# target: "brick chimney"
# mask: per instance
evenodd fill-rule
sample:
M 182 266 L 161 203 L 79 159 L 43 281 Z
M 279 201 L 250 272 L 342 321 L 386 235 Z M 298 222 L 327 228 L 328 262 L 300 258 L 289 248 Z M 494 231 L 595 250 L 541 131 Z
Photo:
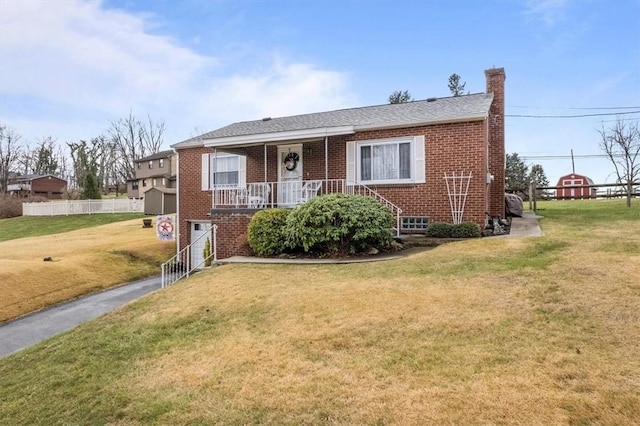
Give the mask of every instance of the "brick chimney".
M 500 216 L 504 218 L 505 212 L 504 196 L 505 190 L 505 159 L 506 155 L 505 146 L 505 99 L 504 88 L 506 77 L 504 68 L 492 68 L 485 71 L 486 81 L 486 93 L 493 93 L 493 101 L 489 111 L 488 124 L 488 148 L 489 152 L 488 159 L 489 172 L 494 178 L 488 189 L 489 200 L 488 205 L 488 211 L 492 217 Z

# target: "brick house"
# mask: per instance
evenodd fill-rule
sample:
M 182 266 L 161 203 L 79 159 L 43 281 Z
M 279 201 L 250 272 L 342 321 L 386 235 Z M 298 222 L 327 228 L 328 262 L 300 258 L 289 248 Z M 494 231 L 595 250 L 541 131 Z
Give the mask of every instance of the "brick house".
M 26 197 L 31 196 L 39 196 L 51 199 L 61 199 L 67 187 L 67 181 L 51 174 L 45 175 L 17 175 L 8 180 L 7 192 L 14 195 Z
M 153 193 L 168 194 L 175 194 L 175 185 L 177 170 L 177 156 L 173 150 L 164 150 L 136 160 L 135 163 L 135 177 L 127 179 L 127 196 L 130 198 L 144 198 L 146 192 L 152 189 L 158 189 Z
M 335 192 L 363 194 L 375 197 L 389 207 L 397 217 L 400 232 L 421 230 L 430 221 L 452 222 L 452 192 L 464 192 L 464 210 L 458 208 L 459 220 L 472 221 L 484 227 L 487 212 L 494 217 L 504 215 L 505 142 L 504 137 L 504 69 L 486 69 L 486 92 L 455 97 L 436 98 L 399 104 L 389 104 L 235 123 L 171 146 L 178 153 L 178 249 L 186 247 L 215 224 L 217 228 L 218 258 L 251 254 L 246 241 L 247 227 L 252 215 L 261 208 L 295 206 L 314 196 Z M 453 189 L 455 182 L 445 176 L 464 176 Z M 191 250 L 197 258 L 200 247 Z

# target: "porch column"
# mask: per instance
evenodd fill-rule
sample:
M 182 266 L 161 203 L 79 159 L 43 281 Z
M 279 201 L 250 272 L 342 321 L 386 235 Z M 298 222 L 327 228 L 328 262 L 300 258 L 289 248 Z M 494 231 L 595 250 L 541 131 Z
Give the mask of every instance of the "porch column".
M 264 181 L 266 184 L 268 176 L 267 173 L 267 145 L 265 142 L 263 146 L 264 148 Z
M 325 181 L 328 181 L 328 138 L 329 137 L 325 136 L 324 141 L 324 147 L 325 167 Z M 327 183 L 324 184 L 327 185 Z

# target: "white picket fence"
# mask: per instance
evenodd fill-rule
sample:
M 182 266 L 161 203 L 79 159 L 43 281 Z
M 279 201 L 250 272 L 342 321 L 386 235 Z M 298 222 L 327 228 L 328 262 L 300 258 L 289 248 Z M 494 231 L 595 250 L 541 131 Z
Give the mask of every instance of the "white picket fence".
M 64 215 L 87 214 L 120 213 L 144 213 L 144 201 L 141 199 L 110 199 L 106 200 L 71 200 L 28 203 L 23 203 L 23 216 L 55 216 Z

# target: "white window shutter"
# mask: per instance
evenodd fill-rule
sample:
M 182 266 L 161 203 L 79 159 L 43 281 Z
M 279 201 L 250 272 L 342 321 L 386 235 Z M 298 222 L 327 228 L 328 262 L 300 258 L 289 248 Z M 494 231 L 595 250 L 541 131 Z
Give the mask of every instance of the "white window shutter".
M 241 187 L 246 187 L 246 156 L 239 156 L 238 165 L 238 186 Z
M 210 189 L 210 175 L 209 177 L 210 154 L 202 154 L 201 169 L 201 188 L 204 192 Z
M 356 172 L 356 142 L 346 142 L 346 178 L 347 184 L 352 184 L 357 181 Z
M 419 136 L 415 136 L 413 145 L 414 151 L 414 183 L 422 183 L 426 182 L 426 169 L 425 146 L 425 138 L 424 134 Z

